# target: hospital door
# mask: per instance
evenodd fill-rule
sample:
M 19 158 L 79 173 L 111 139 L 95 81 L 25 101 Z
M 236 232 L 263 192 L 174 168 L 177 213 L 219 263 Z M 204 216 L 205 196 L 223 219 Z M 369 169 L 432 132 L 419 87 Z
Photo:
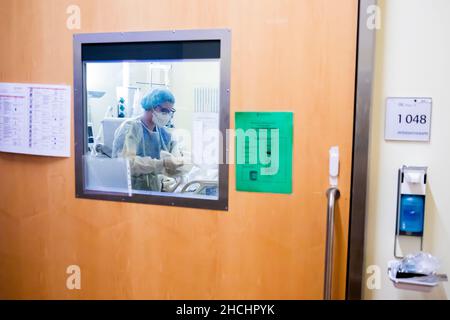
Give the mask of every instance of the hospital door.
M 225 299 L 319 299 L 323 296 L 329 151 L 331 146 L 340 146 L 339 188 L 342 193 L 336 207 L 333 276 L 333 298 L 345 298 L 347 247 L 348 234 L 358 5 L 358 0 L 214 0 L 208 1 L 160 0 L 79 0 L 75 2 L 67 0 L 2 1 L 1 9 L 16 18 L 1 20 L 1 43 L 8 43 L 8 50 L 0 51 L 0 80 L 6 82 L 57 83 L 72 84 L 72 37 L 74 33 L 226 28 L 231 30 L 231 57 L 230 120 L 234 127 L 234 112 L 257 111 L 293 111 L 294 119 L 292 194 L 268 194 L 235 191 L 235 167 L 230 165 L 228 211 L 221 211 L 83 199 L 75 198 L 74 158 L 60 159 L 8 154 L 0 154 L 1 181 L 0 192 L 5 200 L 0 205 L 0 295 L 15 298 L 62 298 Z M 77 264 L 81 271 L 81 290 L 68 290 L 66 267 Z M 76 2 L 81 18 L 79 28 L 69 29 L 67 9 Z

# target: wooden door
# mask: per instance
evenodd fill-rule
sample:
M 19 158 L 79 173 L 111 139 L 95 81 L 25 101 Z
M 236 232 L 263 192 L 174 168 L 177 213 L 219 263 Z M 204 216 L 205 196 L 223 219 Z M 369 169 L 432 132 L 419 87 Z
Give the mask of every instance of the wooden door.
M 237 111 L 294 111 L 294 141 L 293 194 L 285 195 L 235 192 L 234 166 L 230 166 L 229 211 L 224 212 L 80 199 L 75 198 L 74 157 L 63 159 L 0 153 L 0 298 L 21 298 L 222 299 L 321 299 L 323 290 L 326 208 L 325 192 L 328 186 L 328 149 L 334 145 L 340 146 L 341 166 L 339 187 L 342 195 L 337 209 L 333 297 L 343 299 L 345 291 L 350 185 L 357 22 L 357 0 L 83 0 L 5 0 L 0 2 L 0 38 L 4 48 L 0 52 L 0 81 L 63 84 L 73 85 L 72 33 L 213 28 L 230 28 L 232 32 L 231 114 Z M 66 268 L 70 265 L 80 265 L 82 290 L 68 290 Z M 81 29 L 67 29 L 67 7 L 77 4 L 81 15 Z

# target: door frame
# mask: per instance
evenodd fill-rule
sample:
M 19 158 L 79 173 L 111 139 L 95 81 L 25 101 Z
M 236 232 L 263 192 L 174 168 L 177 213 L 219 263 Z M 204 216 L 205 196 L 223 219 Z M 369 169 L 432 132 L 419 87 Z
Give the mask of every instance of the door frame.
M 366 201 L 368 170 L 369 137 L 370 131 L 370 108 L 372 100 L 372 88 L 374 69 L 375 47 L 375 40 L 376 28 L 369 28 L 368 21 L 375 13 L 368 9 L 372 6 L 377 6 L 377 0 L 358 0 L 358 9 L 357 53 L 355 79 L 354 114 L 352 164 L 350 206 L 350 213 L 348 243 L 346 299 L 353 300 L 358 300 L 362 298 L 362 293 L 364 274 L 363 266 L 364 262 Z

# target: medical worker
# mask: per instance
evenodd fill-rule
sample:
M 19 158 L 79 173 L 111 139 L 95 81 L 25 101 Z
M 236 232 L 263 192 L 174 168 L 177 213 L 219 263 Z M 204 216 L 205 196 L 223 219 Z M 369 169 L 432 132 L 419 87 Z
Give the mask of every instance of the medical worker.
M 141 106 L 145 110 L 142 116 L 126 120 L 116 131 L 114 136 L 112 156 L 129 158 L 130 163 L 131 177 L 133 189 L 155 191 L 163 191 L 164 175 L 175 173 L 177 169 L 183 165 L 183 160 L 175 150 L 175 144 L 165 126 L 169 123 L 175 111 L 174 105 L 175 99 L 172 93 L 166 89 L 154 89 L 142 99 Z

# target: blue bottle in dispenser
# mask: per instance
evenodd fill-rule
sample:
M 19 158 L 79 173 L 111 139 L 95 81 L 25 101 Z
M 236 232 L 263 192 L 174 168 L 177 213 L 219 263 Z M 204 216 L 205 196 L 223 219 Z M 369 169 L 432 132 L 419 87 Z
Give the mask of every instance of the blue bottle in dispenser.
M 419 236 L 423 235 L 424 217 L 424 211 L 425 207 L 424 202 L 425 197 L 422 195 L 401 195 L 400 214 L 399 228 L 400 234 L 407 235 L 415 235 Z
M 398 201 L 397 224 L 397 232 L 399 235 L 414 236 L 422 237 L 424 230 L 425 201 L 427 173 L 427 167 L 411 167 L 403 166 L 399 173 L 399 190 Z

